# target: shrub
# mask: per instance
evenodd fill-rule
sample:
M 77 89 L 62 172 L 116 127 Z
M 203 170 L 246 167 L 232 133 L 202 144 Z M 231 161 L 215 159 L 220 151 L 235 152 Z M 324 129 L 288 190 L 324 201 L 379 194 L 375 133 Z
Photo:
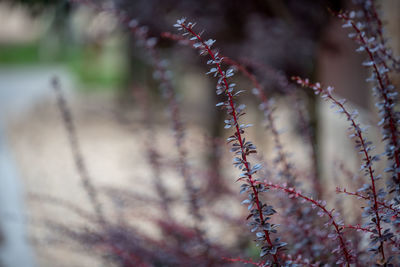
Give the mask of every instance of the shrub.
M 141 26 L 136 20 L 127 18 L 124 12 L 111 9 L 106 12 L 113 12 L 132 33 L 139 46 L 143 48 L 154 71 L 153 76 L 167 105 L 170 127 L 174 135 L 175 157 L 170 167 L 157 148 L 149 93 L 141 86 L 134 86 L 134 94 L 143 111 L 143 127 L 148 135 L 145 154 L 152 172 L 154 202 L 145 201 L 149 209 L 161 209 L 161 216 L 145 218 L 160 230 L 160 238 L 151 238 L 125 223 L 117 224 L 107 218 L 97 197 L 98 191 L 85 167 L 76 135 L 71 112 L 60 92 L 58 83 L 54 82 L 64 123 L 66 127 L 78 171 L 81 175 L 83 188 L 89 196 L 95 212 L 95 230 L 71 229 L 56 222 L 50 222 L 55 229 L 105 255 L 121 266 L 218 266 L 244 263 L 262 266 L 393 266 L 399 265 L 399 249 L 398 230 L 399 226 L 400 154 L 397 102 L 397 93 L 391 79 L 391 74 L 399 71 L 399 60 L 394 57 L 383 35 L 383 26 L 373 1 L 357 0 L 358 11 L 333 13 L 338 18 L 344 21 L 344 27 L 353 29 L 349 35 L 359 46 L 357 52 L 365 53 L 367 59 L 362 65 L 371 69 L 371 75 L 366 81 L 372 83 L 380 120 L 379 126 L 385 148 L 383 153 L 375 152 L 372 142 L 367 139 L 366 129 L 358 120 L 358 112 L 348 107 L 344 99 L 338 99 L 331 88 L 296 76 L 291 79 L 300 86 L 312 89 L 314 93 L 330 103 L 349 124 L 350 138 L 355 142 L 355 151 L 361 155 L 364 184 L 354 192 L 338 186 L 336 190 L 338 194 L 361 199 L 365 203 L 357 203 L 362 211 L 362 216 L 344 217 L 341 208 L 316 198 L 328 195 L 329 190 L 321 181 L 317 168 L 317 156 L 310 119 L 303 107 L 303 101 L 298 88 L 279 72 L 258 62 L 239 62 L 225 56 L 214 47 L 215 40 L 205 38 L 206 33 L 195 31 L 195 23 L 180 18 L 174 26 L 182 35 L 165 32 L 162 37 L 193 47 L 200 55 L 206 57 L 209 68 L 207 74 L 217 79 L 216 92 L 222 99 L 216 106 L 226 112 L 224 127 L 232 132 L 226 141 L 229 145 L 234 165 L 240 172 L 237 178 L 229 180 L 240 182 L 240 193 L 235 195 L 221 177 L 212 176 L 208 171 L 203 178 L 201 172 L 190 166 L 185 138 L 185 126 L 182 120 L 180 105 L 167 61 L 161 58 L 157 45 L 158 39 L 150 36 L 147 27 Z M 293 106 L 302 127 L 301 131 L 311 148 L 304 156 L 310 158 L 312 169 L 304 174 L 285 152 L 285 145 L 276 126 L 274 105 L 254 69 L 263 70 L 279 82 L 285 95 L 296 102 Z M 231 78 L 238 71 L 251 81 L 254 87 L 253 92 L 258 100 L 276 150 L 273 168 L 259 154 L 255 144 L 246 137 L 247 129 L 253 125 L 244 123 L 246 105 L 237 103 L 244 90 L 236 90 L 236 85 Z M 245 249 L 249 244 L 226 246 L 209 236 L 210 227 L 209 218 L 220 218 L 224 224 L 239 225 L 246 220 L 253 239 L 260 248 L 258 257 L 251 259 Z M 241 203 L 246 205 L 248 213 L 237 217 L 232 215 L 228 207 L 222 212 L 213 208 L 211 199 L 226 199 L 237 201 L 240 194 L 247 196 Z M 186 195 L 183 199 L 173 195 L 165 185 L 162 176 L 163 169 L 172 167 L 179 175 Z M 190 217 L 189 222 L 177 220 L 173 211 L 177 205 L 185 207 Z M 382 175 L 378 170 L 380 161 L 387 167 Z M 219 146 L 220 140 L 209 138 L 205 141 Z M 114 196 L 124 195 L 123 189 L 110 193 Z M 196 183 L 196 180 L 211 178 L 207 183 Z M 140 202 L 140 196 L 133 194 L 133 198 Z M 349 186 L 356 186 L 353 181 L 349 181 Z M 215 164 L 213 168 L 223 168 Z

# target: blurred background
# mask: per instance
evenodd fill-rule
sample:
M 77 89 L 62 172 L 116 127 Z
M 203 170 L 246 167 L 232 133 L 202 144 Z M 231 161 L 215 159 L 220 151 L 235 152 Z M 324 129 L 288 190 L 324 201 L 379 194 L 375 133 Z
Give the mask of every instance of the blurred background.
M 299 135 L 299 124 L 292 108 L 294 102 L 287 97 L 282 81 L 276 78 L 297 75 L 334 86 L 337 94 L 349 100 L 352 107 L 359 109 L 365 124 L 377 125 L 377 118 L 370 90 L 364 81 L 368 73 L 361 66 L 364 56 L 354 52 L 357 46 L 349 39 L 339 20 L 333 17 L 328 10 L 352 9 L 355 5 L 351 1 L 307 0 L 255 0 L 249 1 L 227 0 L 216 1 L 212 0 L 154 0 L 77 1 L 16 0 L 0 2 L 0 226 L 0 266 L 109 266 L 98 254 L 83 250 L 65 240 L 66 235 L 48 225 L 57 220 L 70 227 L 91 227 L 90 223 L 43 198 L 49 196 L 68 201 L 92 213 L 89 199 L 82 187 L 71 156 L 71 149 L 51 84 L 51 79 L 57 76 L 73 115 L 84 159 L 109 220 L 115 222 L 126 221 L 155 239 L 159 235 L 147 221 L 137 219 L 148 202 L 136 198 L 152 197 L 151 170 L 147 161 L 144 141 L 147 135 L 143 120 L 143 107 L 133 91 L 144 88 L 151 103 L 152 119 L 160 153 L 167 158 L 175 153 L 174 140 L 169 126 L 170 120 L 166 114 L 167 104 L 158 90 L 149 56 L 126 27 L 111 12 L 96 10 L 93 5 L 122 11 L 129 17 L 148 27 L 149 35 L 159 37 L 162 32 L 175 32 L 172 26 L 178 18 L 185 17 L 197 22 L 199 29 L 205 29 L 204 35 L 217 40 L 215 45 L 228 57 L 246 63 L 265 88 L 267 95 L 275 100 L 275 117 L 285 150 L 299 169 L 317 168 L 321 181 L 334 193 L 335 164 L 345 163 L 346 167 L 355 172 L 359 167 L 359 159 L 346 136 L 346 122 L 329 110 L 329 105 L 318 101 L 309 90 L 298 89 L 312 130 L 313 148 L 318 156 L 318 162 L 313 162 L 308 155 L 308 146 Z M 157 47 L 161 56 L 169 61 L 186 131 L 185 142 L 188 149 L 188 162 L 194 169 L 202 171 L 213 169 L 226 179 L 234 193 L 238 189 L 227 148 L 209 141 L 227 136 L 222 126 L 223 113 L 216 109 L 215 81 L 204 75 L 206 71 L 204 59 L 197 56 L 196 52 L 171 40 L 160 38 Z M 255 142 L 267 162 L 274 160 L 274 144 L 268 131 L 264 129 L 257 100 L 250 92 L 253 85 L 239 73 L 236 78 L 240 87 L 249 91 L 242 97 L 248 108 L 245 121 L 257 125 L 249 131 L 249 138 Z M 400 50 L 400 2 L 395 0 L 383 0 L 379 2 L 391 46 L 397 56 Z M 229 228 L 231 234 L 224 234 L 224 224 L 207 221 L 209 238 L 228 245 L 238 244 L 238 237 L 233 234 L 236 226 Z M 179 196 L 184 189 L 173 170 L 167 168 L 163 174 L 168 189 Z M 223 205 L 232 205 L 232 213 L 243 214 L 238 201 L 226 200 Z M 175 209 L 184 222 L 187 218 L 181 206 Z M 370 129 L 371 139 L 379 139 L 379 130 Z M 195 185 L 206 188 L 204 181 L 198 178 Z M 224 167 L 214 168 L 216 160 Z M 394 77 L 398 89 L 399 77 Z M 250 248 L 248 255 L 256 255 Z

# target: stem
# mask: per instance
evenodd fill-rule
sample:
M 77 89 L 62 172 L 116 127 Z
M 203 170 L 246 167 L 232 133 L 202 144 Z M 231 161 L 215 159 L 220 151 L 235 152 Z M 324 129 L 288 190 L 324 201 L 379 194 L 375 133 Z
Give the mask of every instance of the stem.
M 260 83 L 257 79 L 255 75 L 251 73 L 242 65 L 238 62 L 232 59 L 225 56 L 221 56 L 223 62 L 229 65 L 237 67 L 239 71 L 243 73 L 253 84 L 254 88 L 256 88 L 258 93 L 257 95 L 260 99 L 263 104 L 263 111 L 265 115 L 271 129 L 272 134 L 274 143 L 277 150 L 278 156 L 283 166 L 283 172 L 288 181 L 292 185 L 294 185 L 294 177 L 290 170 L 291 166 L 287 159 L 286 155 L 283 150 L 283 146 L 280 140 L 279 134 L 276 128 L 272 112 L 272 110 L 268 110 L 269 105 L 267 96 L 265 94 L 263 88 Z M 163 32 L 161 35 L 162 37 L 173 40 L 183 42 L 186 44 L 193 44 L 194 42 L 186 39 L 179 35 L 174 34 L 167 32 Z
M 269 106 L 268 99 L 261 85 L 258 81 L 255 75 L 251 73 L 243 66 L 237 62 L 229 58 L 225 57 L 222 60 L 228 64 L 236 66 L 244 75 L 248 77 L 253 84 L 257 90 L 259 98 L 263 104 L 263 108 L 264 116 L 266 112 L 266 118 L 269 124 L 279 159 L 283 166 L 283 172 L 288 181 L 291 186 L 294 186 L 294 177 L 290 171 L 291 167 L 283 150 L 283 146 L 279 136 L 278 130 L 277 130 L 273 116 L 272 109 L 268 110 Z
M 352 192 L 348 191 L 345 189 L 337 188 L 336 191 L 338 193 L 343 193 L 347 195 L 354 196 L 365 200 L 369 200 L 371 199 L 367 196 L 360 194 L 362 193 L 356 192 Z M 396 213 L 396 216 L 398 216 L 400 215 L 398 210 L 393 207 L 393 204 L 387 205 L 385 202 L 377 201 L 377 204 Z
M 265 183 L 259 182 L 255 182 L 258 184 L 262 184 L 269 188 L 272 188 L 280 190 L 286 193 L 295 195 L 296 198 L 299 197 L 313 204 L 321 209 L 330 219 L 331 223 L 333 226 L 335 231 L 338 235 L 339 241 L 348 266 L 350 266 L 350 265 L 352 261 L 352 257 L 349 251 L 346 246 L 346 243 L 343 237 L 343 232 L 342 234 L 343 227 L 336 222 L 332 212 L 327 210 L 324 205 L 321 204 L 320 201 L 317 201 L 307 196 L 303 195 L 299 192 L 292 188 L 287 188 L 286 186 L 282 186 L 275 184 L 264 182 Z
M 222 80 L 225 87 L 225 93 L 228 98 L 232 116 L 235 124 L 236 131 L 235 135 L 237 136 L 242 153 L 241 152 L 243 162 L 247 171 L 250 172 L 249 164 L 244 148 L 243 141 L 240 130 L 235 107 L 232 94 L 228 91 L 229 87 L 228 83 L 219 63 L 216 63 L 217 68 L 219 73 L 223 78 Z M 260 206 L 259 195 L 254 182 L 252 175 L 248 173 L 247 175 L 254 195 L 257 208 L 260 220 L 261 220 L 261 224 L 264 224 L 264 219 L 261 207 Z M 210 48 L 198 34 L 193 31 L 191 27 L 189 27 L 182 23 L 181 26 L 187 31 L 197 38 L 198 41 L 201 42 L 204 47 L 212 59 L 212 60 L 216 60 L 214 53 L 212 52 Z M 263 230 L 268 244 L 269 246 L 273 247 L 273 244 L 270 238 L 269 232 L 267 230 Z M 278 258 L 276 254 L 273 255 L 273 260 L 275 264 L 278 264 Z
M 77 172 L 80 177 L 83 188 L 86 192 L 89 198 L 91 204 L 94 210 L 100 225 L 105 226 L 106 222 L 104 213 L 102 205 L 98 198 L 98 192 L 92 182 L 92 178 L 88 171 L 87 166 L 82 153 L 80 144 L 75 125 L 73 116 L 70 108 L 63 94 L 58 78 L 54 77 L 52 81 L 52 85 L 54 90 L 56 94 L 57 102 L 58 107 L 60 111 L 65 129 L 67 133 L 73 158 Z
M 160 156 L 157 150 L 157 137 L 156 137 L 152 122 L 153 120 L 153 116 L 148 93 L 143 87 L 139 86 L 135 86 L 132 91 L 133 95 L 140 106 L 143 113 L 143 119 L 142 124 L 145 125 L 147 139 L 146 137 L 145 143 L 146 142 L 145 146 L 147 150 L 147 159 L 151 167 L 152 175 L 153 185 L 160 199 L 160 206 L 164 215 L 166 216 L 166 219 L 170 220 L 172 219 L 171 212 L 171 200 L 169 196 L 163 180 L 161 178 L 162 171 L 160 159 Z
M 356 131 L 356 135 L 358 138 L 361 144 L 361 149 L 364 154 L 366 163 L 366 166 L 368 166 L 368 170 L 371 182 L 372 188 L 372 192 L 374 204 L 374 210 L 376 218 L 376 224 L 378 232 L 379 238 L 383 237 L 382 236 L 381 230 L 382 230 L 380 217 L 378 213 L 378 204 L 377 195 L 376 191 L 375 178 L 373 173 L 371 160 L 365 144 L 364 138 L 363 138 L 361 130 L 359 128 L 352 117 L 344 107 L 343 104 L 340 103 L 329 94 L 328 93 L 328 98 L 330 99 L 337 105 L 341 108 L 348 119 L 349 120 L 350 120 L 353 127 Z M 383 242 L 381 240 L 380 245 L 380 249 L 379 247 L 382 257 L 382 261 L 385 262 L 385 255 L 383 246 Z
M 395 148 L 394 153 L 396 168 L 400 168 L 400 157 L 398 148 L 397 137 L 397 130 L 394 122 L 392 108 L 390 107 L 392 104 L 392 99 L 388 99 L 387 93 L 385 91 L 383 79 L 379 71 L 373 54 L 368 46 L 366 41 L 360 30 L 355 23 L 351 21 L 352 28 L 358 33 L 359 38 L 361 42 L 364 46 L 367 53 L 370 59 L 373 64 L 373 68 L 378 80 L 379 88 L 380 86 L 381 95 L 383 96 L 385 104 L 385 112 L 387 113 L 389 120 L 389 125 L 391 136 L 392 141 Z M 397 173 L 397 178 L 396 183 L 400 183 L 400 173 Z M 385 75 L 385 79 L 388 81 L 389 79 L 387 75 Z
M 307 81 L 297 77 L 292 78 L 300 84 L 312 88 L 320 94 L 325 94 L 327 98 L 329 98 L 335 105 L 339 107 L 342 112 L 344 113 L 347 118 L 355 132 L 355 135 L 360 143 L 361 147 L 361 152 L 364 153 L 365 159 L 365 166 L 368 166 L 368 173 L 371 181 L 373 200 L 374 204 L 373 208 L 375 213 L 376 221 L 375 223 L 377 227 L 378 235 L 381 240 L 382 234 L 381 219 L 378 213 L 378 203 L 376 189 L 374 173 L 372 166 L 371 158 L 369 155 L 367 147 L 365 143 L 365 139 L 363 137 L 361 130 L 354 120 L 353 117 L 347 110 L 342 103 L 335 99 L 328 90 L 323 90 L 319 84 L 312 84 Z M 385 262 L 385 255 L 383 245 L 383 241 L 380 241 L 380 245 L 379 249 L 382 256 L 382 261 Z

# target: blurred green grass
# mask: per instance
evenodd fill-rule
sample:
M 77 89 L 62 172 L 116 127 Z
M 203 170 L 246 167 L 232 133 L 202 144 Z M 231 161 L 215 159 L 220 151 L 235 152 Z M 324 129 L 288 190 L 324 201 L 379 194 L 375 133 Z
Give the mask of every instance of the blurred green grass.
M 38 48 L 37 44 L 31 43 L 27 44 L 0 44 L 0 65 L 4 66 L 4 65 L 27 64 L 34 64 L 39 62 L 39 57 Z
M 0 44 L 0 67 L 14 66 L 38 66 L 55 64 L 64 66 L 76 77 L 80 84 L 81 90 L 114 90 L 120 88 L 126 82 L 128 65 L 124 56 L 121 52 L 121 45 L 112 42 L 106 43 L 101 46 L 67 45 L 63 45 L 51 53 L 41 46 L 42 44 L 38 42 L 33 43 L 13 44 Z

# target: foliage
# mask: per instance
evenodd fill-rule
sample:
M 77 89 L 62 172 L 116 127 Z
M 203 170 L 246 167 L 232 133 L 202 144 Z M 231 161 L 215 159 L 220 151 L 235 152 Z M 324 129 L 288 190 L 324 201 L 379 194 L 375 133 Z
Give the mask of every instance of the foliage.
M 349 136 L 355 143 L 355 151 L 361 155 L 362 186 L 354 192 L 338 187 L 336 192 L 343 196 L 356 197 L 364 201 L 359 207 L 363 214 L 347 219 L 335 204 L 320 200 L 315 197 L 326 196 L 329 189 L 322 184 L 317 170 L 303 171 L 293 163 L 285 151 L 285 145 L 276 126 L 274 114 L 274 103 L 258 80 L 258 76 L 249 66 L 268 69 L 258 62 L 242 63 L 226 57 L 217 49 L 213 48 L 216 40 L 203 37 L 207 34 L 194 28 L 196 24 L 184 18 L 178 19 L 174 26 L 181 35 L 163 32 L 162 37 L 194 48 L 200 55 L 205 57 L 209 69 L 206 74 L 217 80 L 215 90 L 221 101 L 215 105 L 226 113 L 224 128 L 232 132 L 226 140 L 233 158 L 233 165 L 241 172 L 236 178 L 230 177 L 232 182 L 240 182 L 240 194 L 232 193 L 220 178 L 210 175 L 212 169 L 203 176 L 196 168 L 191 168 L 181 108 L 168 62 L 159 55 L 159 39 L 151 36 L 147 27 L 130 18 L 121 10 L 106 8 L 82 1 L 99 10 L 113 13 L 132 34 L 154 71 L 153 76 L 166 103 L 170 127 L 174 136 L 174 151 L 165 157 L 171 157 L 174 163 L 172 168 L 180 178 L 186 195 L 181 199 L 168 190 L 162 178 L 162 172 L 166 168 L 163 157 L 158 150 L 148 92 L 140 86 L 135 87 L 134 93 L 143 111 L 143 127 L 147 134 L 145 156 L 152 171 L 153 188 L 149 189 L 155 198 L 142 200 L 140 195 L 119 190 L 109 194 L 113 197 L 129 194 L 136 201 L 143 201 L 148 209 L 161 209 L 161 216 L 148 215 L 145 219 L 157 226 L 161 233 L 161 239 L 152 238 L 143 234 L 124 222 L 116 223 L 107 218 L 98 197 L 99 192 L 85 166 L 73 121 L 72 115 L 61 93 L 58 82 L 54 82 L 60 109 L 69 138 L 78 173 L 81 175 L 82 185 L 93 205 L 94 215 L 88 215 L 95 229 L 71 229 L 56 222 L 50 222 L 54 229 L 104 255 L 121 266 L 219 266 L 235 264 L 249 264 L 260 266 L 394 266 L 400 265 L 398 230 L 399 226 L 400 154 L 397 102 L 397 93 L 391 81 L 391 74 L 399 71 L 399 62 L 392 54 L 383 35 L 383 26 L 373 1 L 359 0 L 356 4 L 358 11 L 334 13 L 337 18 L 344 20 L 344 27 L 354 30 L 348 35 L 360 45 L 356 52 L 365 52 L 367 59 L 362 65 L 371 69 L 371 76 L 366 80 L 373 83 L 378 111 L 381 120 L 377 126 L 381 131 L 385 152 L 379 154 L 367 137 L 366 130 L 358 120 L 358 112 L 349 108 L 344 99 L 338 99 L 331 88 L 296 76 L 292 78 L 299 86 L 312 89 L 314 94 L 331 103 L 333 108 L 349 123 Z M 237 103 L 244 90 L 237 90 L 232 77 L 238 72 L 248 78 L 254 85 L 253 93 L 260 102 L 260 107 L 277 152 L 274 162 L 276 169 L 270 168 L 268 162 L 257 156 L 259 152 L 254 143 L 246 138 L 247 129 L 253 125 L 244 123 L 246 105 Z M 247 258 L 244 248 L 239 245 L 229 247 L 211 239 L 208 234 L 210 226 L 204 222 L 209 218 L 220 218 L 225 225 L 242 224 L 245 219 L 256 245 L 260 247 L 259 256 L 255 259 Z M 311 168 L 317 169 L 316 156 L 309 117 L 304 111 L 299 90 L 277 71 L 269 69 L 271 75 L 284 88 L 283 93 L 296 101 L 294 107 L 304 129 L 302 131 L 313 152 L 304 155 L 314 163 Z M 232 216 L 228 207 L 222 211 L 213 209 L 210 190 L 194 181 L 210 179 L 218 199 L 226 198 L 239 202 L 238 195 L 247 195 L 241 203 L 247 205 L 247 212 L 238 217 Z M 184 206 L 190 218 L 190 223 L 181 221 L 173 215 L 174 206 Z M 384 173 L 379 174 L 378 162 L 383 162 L 387 167 Z M 304 180 L 311 182 L 312 186 L 305 186 Z M 208 143 L 219 141 L 209 138 Z M 349 186 L 358 186 L 350 181 Z

